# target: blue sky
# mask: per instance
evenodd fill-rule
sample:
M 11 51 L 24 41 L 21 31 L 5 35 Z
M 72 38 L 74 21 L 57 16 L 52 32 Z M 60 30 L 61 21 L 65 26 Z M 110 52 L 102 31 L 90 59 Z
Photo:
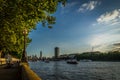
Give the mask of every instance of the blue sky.
M 35 55 L 35 54 L 39 56 L 40 51 L 44 52 L 43 53 L 43 56 L 53 56 L 54 54 L 54 49 L 56 46 L 60 48 L 60 54 L 80 53 L 82 52 L 91 51 L 93 46 L 95 52 L 96 51 L 103 51 L 101 52 L 113 50 L 115 48 L 117 48 L 112 44 L 120 43 L 120 0 L 77 0 L 68 0 L 68 1 L 65 7 L 64 7 L 61 5 L 58 6 L 58 9 L 56 13 L 54 14 L 56 17 L 57 18 L 56 23 L 52 29 L 48 29 L 47 27 L 42 27 L 41 23 L 36 24 L 37 30 L 33 30 L 29 35 L 30 38 L 32 38 L 32 42 L 30 44 L 27 48 L 27 54 L 30 55 Z

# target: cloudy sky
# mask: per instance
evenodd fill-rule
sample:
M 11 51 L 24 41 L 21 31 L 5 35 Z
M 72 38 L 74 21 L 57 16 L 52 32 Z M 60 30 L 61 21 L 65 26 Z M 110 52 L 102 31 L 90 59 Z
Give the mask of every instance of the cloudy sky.
M 57 12 L 54 14 L 56 17 L 57 18 L 56 23 L 52 29 L 50 29 L 42 27 L 41 23 L 36 24 L 37 30 L 33 30 L 29 35 L 30 38 L 32 38 L 32 40 L 31 44 L 27 47 L 27 51 L 28 55 L 33 55 L 35 54 L 39 56 L 40 51 L 44 52 L 43 53 L 43 56 L 53 56 L 54 54 L 54 49 L 56 46 L 60 48 L 60 54 L 79 53 L 89 51 L 91 51 L 93 46 L 95 52 L 96 51 L 102 51 L 102 52 L 111 50 L 115 48 L 113 44 L 115 44 L 120 43 L 120 0 L 68 0 L 68 2 L 66 6 L 64 7 L 60 5 L 59 6 Z

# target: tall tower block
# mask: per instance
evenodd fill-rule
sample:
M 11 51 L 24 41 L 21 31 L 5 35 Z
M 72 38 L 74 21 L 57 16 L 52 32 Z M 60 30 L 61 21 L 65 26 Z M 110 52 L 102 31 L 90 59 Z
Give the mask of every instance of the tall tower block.
M 59 52 L 59 47 L 55 47 L 55 58 L 56 60 L 59 56 L 59 54 L 60 50 Z
M 42 59 L 42 51 L 40 51 L 40 59 Z

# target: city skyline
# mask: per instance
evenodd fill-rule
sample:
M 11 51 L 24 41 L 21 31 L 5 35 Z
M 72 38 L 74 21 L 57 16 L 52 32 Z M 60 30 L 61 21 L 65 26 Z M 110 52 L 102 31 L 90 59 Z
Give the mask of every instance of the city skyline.
M 68 0 L 68 1 L 65 7 L 59 5 L 57 11 L 54 15 L 56 16 L 56 23 L 51 30 L 46 27 L 42 27 L 41 23 L 38 23 L 36 26 L 36 30 L 33 30 L 29 35 L 29 37 L 33 40 L 27 48 L 27 54 L 30 55 L 34 54 L 39 55 L 40 51 L 42 51 L 44 56 L 53 56 L 54 54 L 54 49 L 55 47 L 59 47 L 60 49 L 60 54 L 77 53 L 85 52 L 87 51 L 91 51 L 94 46 L 94 48 L 95 51 L 108 51 L 113 49 L 114 47 L 113 43 L 114 44 L 120 43 L 120 27 L 119 29 L 120 23 L 120 1 L 118 0 L 114 0 L 114 2 L 111 0 Z

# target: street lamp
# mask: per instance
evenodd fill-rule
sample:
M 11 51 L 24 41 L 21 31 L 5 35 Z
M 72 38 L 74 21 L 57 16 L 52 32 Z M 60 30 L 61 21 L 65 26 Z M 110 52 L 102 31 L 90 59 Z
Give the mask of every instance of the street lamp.
M 22 62 L 28 62 L 27 59 L 26 46 L 26 39 L 27 29 L 24 29 L 23 33 L 24 37 L 24 48 L 22 56 Z

